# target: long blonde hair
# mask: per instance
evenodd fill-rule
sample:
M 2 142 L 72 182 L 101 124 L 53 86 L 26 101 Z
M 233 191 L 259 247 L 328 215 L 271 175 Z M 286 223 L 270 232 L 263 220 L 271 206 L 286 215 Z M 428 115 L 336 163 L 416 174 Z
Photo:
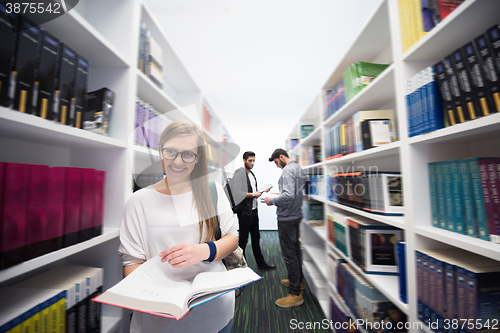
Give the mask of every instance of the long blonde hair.
M 183 120 L 178 120 L 169 124 L 162 133 L 159 140 L 160 159 L 162 158 L 161 151 L 163 144 L 173 138 L 183 136 L 194 136 L 198 144 L 198 161 L 190 175 L 190 179 L 192 187 L 193 199 L 193 204 L 196 208 L 201 221 L 199 222 L 200 240 L 200 244 L 204 228 L 206 228 L 206 237 L 205 241 L 211 241 L 215 240 L 215 236 L 218 228 L 217 220 L 208 184 L 207 150 L 206 139 L 203 130 L 195 124 L 189 121 Z

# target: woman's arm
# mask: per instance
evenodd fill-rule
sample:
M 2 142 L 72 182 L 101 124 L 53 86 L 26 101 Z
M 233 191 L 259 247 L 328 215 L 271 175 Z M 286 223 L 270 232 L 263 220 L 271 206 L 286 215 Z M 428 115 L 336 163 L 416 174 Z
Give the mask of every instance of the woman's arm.
M 126 277 L 141 265 L 142 264 L 134 264 L 126 266 L 123 267 L 124 271 L 124 277 Z
M 159 256 L 162 257 L 161 262 L 167 262 L 172 265 L 172 267 L 178 268 L 192 265 L 209 258 L 210 256 L 210 249 L 207 243 L 199 244 L 183 243 L 174 246 L 164 251 L 160 252 Z M 233 235 L 227 235 L 214 242 L 216 244 L 217 252 L 217 259 L 220 260 L 226 257 L 236 249 L 238 245 L 238 237 Z

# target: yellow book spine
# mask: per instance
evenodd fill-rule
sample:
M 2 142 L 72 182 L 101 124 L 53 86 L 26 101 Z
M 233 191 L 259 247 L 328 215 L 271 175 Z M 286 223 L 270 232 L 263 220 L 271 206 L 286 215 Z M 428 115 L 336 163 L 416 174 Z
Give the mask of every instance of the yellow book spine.
M 412 0 L 414 1 L 414 5 L 416 9 L 417 30 L 417 34 L 418 38 L 417 41 L 424 37 L 424 36 L 428 33 L 424 31 L 423 25 L 422 10 L 421 5 L 421 1 L 419 0 Z
M 418 40 L 418 35 L 416 19 L 416 13 L 415 2 L 412 0 L 404 0 L 407 2 L 408 6 L 409 19 L 408 22 L 409 22 L 410 38 L 409 48 L 411 48 Z
M 402 48 L 402 52 L 405 53 L 408 49 L 408 29 L 407 20 L 406 5 L 405 0 L 398 0 L 398 7 L 400 23 L 400 31 Z
M 46 306 L 41 312 L 41 329 L 42 327 L 41 333 L 50 333 L 50 306 Z
M 58 327 L 57 332 L 60 333 L 64 333 L 66 328 L 66 297 L 62 297 L 57 303 L 58 313 Z
M 31 318 L 32 322 L 31 327 L 32 325 L 32 330 L 34 333 L 38 333 L 42 332 L 42 328 L 41 313 L 40 311 L 36 312 L 35 312 Z

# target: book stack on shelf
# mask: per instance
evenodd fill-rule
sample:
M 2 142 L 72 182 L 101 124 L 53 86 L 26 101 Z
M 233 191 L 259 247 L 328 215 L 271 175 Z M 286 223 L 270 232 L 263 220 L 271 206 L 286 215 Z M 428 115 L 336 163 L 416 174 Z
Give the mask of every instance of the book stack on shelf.
M 102 230 L 103 219 L 105 172 L 89 168 L 51 167 L 40 165 L 0 162 L 0 198 L 1 226 L 0 269 L 4 269 L 60 249 L 88 240 L 101 234 Z
M 0 289 L 0 299 L 2 300 L 0 308 L 0 332 L 101 332 L 101 323 L 102 305 L 91 300 L 102 293 L 103 279 L 103 268 L 69 265 L 55 266 L 44 272 L 10 286 Z
M 161 134 L 171 121 L 168 118 L 162 114 L 152 105 L 144 101 L 138 96 L 136 96 L 134 131 L 134 142 L 138 145 L 158 149 L 158 144 Z
M 500 266 L 498 261 L 480 256 L 460 249 L 437 250 L 417 249 L 415 253 L 416 261 L 418 318 L 427 324 L 435 332 L 442 332 L 452 325 L 462 332 L 474 333 L 480 331 L 493 331 L 499 327 L 497 306 L 500 302 L 500 298 L 498 282 L 500 277 Z M 481 326 L 463 324 L 473 322 L 480 322 Z
M 141 22 L 140 27 L 138 58 L 138 69 L 142 72 L 157 86 L 162 90 L 164 85 L 163 72 L 163 51 L 156 40 L 151 35 L 151 33 L 145 22 Z
M 430 196 L 432 213 L 432 224 L 437 227 L 489 241 L 500 243 L 500 223 L 499 219 L 500 209 L 499 191 L 500 185 L 499 179 L 500 175 L 500 158 L 471 158 L 470 159 L 456 160 L 428 163 Z
M 449 126 L 480 118 L 492 114 L 500 112 L 500 82 L 499 78 L 500 72 L 500 56 L 498 50 L 500 50 L 500 27 L 496 24 L 481 35 L 452 52 L 435 65 L 437 73 L 437 81 L 440 88 L 445 125 Z
M 437 25 L 443 20 L 465 0 L 456 0 L 452 1 L 446 0 L 409 0 L 411 1 L 398 0 L 399 10 L 399 14 L 401 34 L 402 50 L 404 54 L 409 49 Z
M 381 328 L 379 323 L 384 322 L 391 332 L 408 332 L 404 325 L 407 321 L 407 316 L 384 295 L 360 274 L 356 271 L 347 263 L 339 263 L 337 270 L 337 283 L 336 287 L 339 295 L 343 300 L 353 315 L 352 319 L 362 323 L 360 328 L 369 332 L 378 332 Z
M 376 214 L 399 216 L 404 214 L 403 190 L 402 186 L 403 182 L 401 174 L 396 172 L 367 171 L 363 172 L 341 173 L 332 175 L 327 175 L 327 200 L 343 205 Z
M 326 111 L 323 118 L 325 120 L 332 116 L 334 114 L 346 104 L 345 88 L 344 81 L 341 81 L 333 90 L 326 94 L 325 99 Z
M 311 223 L 315 225 L 324 225 L 324 221 L 323 216 L 324 216 L 323 209 L 323 205 L 318 203 L 303 203 L 302 209 L 303 211 L 303 219 L 309 223 L 311 224 Z
M 286 150 L 288 151 L 293 150 L 296 146 L 297 148 L 298 142 L 299 144 L 299 139 L 295 138 L 291 138 L 293 139 L 286 140 L 285 147 Z
M 311 195 L 320 196 L 324 195 L 324 176 L 322 175 L 308 174 L 306 180 L 306 194 Z
M 311 124 L 305 124 L 300 126 L 300 139 L 302 139 L 307 138 L 310 134 L 314 132 L 315 128 L 315 126 Z
M 302 151 L 302 157 L 301 161 L 302 166 L 312 165 L 313 164 L 320 163 L 322 160 L 321 146 L 317 145 L 314 145 Z
M 103 109 L 102 104 L 96 104 L 99 91 L 91 92 L 87 91 L 90 72 L 90 62 L 80 54 L 74 51 L 67 41 L 58 39 L 42 28 L 38 27 L 23 15 L 13 13 L 8 14 L 4 6 L 0 4 L 0 35 L 4 43 L 0 52 L 2 61 L 0 68 L 0 105 L 23 113 L 30 114 L 68 126 L 92 131 L 102 134 L 107 134 L 107 129 L 111 108 Z M 14 32 L 10 24 L 23 32 Z M 103 88 L 108 93 L 114 94 L 108 89 Z
M 385 64 L 381 64 L 364 62 L 360 61 L 352 64 L 344 71 L 343 76 L 343 80 L 345 88 L 345 99 L 347 103 L 365 88 L 378 76 L 390 65 Z
M 353 153 L 380 146 L 397 141 L 397 133 L 396 120 L 393 110 L 369 110 L 365 111 L 359 111 L 355 113 L 346 121 L 340 121 L 333 126 L 326 129 L 323 140 L 326 160 L 329 160 Z

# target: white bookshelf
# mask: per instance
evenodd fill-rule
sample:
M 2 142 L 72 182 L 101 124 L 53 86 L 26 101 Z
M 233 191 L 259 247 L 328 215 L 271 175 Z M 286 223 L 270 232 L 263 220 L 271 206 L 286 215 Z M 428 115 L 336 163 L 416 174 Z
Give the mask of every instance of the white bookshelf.
M 323 256 L 317 249 L 323 249 L 324 254 L 333 252 L 348 263 L 360 274 L 377 288 L 402 311 L 407 314 L 409 323 L 419 323 L 417 315 L 416 277 L 414 251 L 418 249 L 459 248 L 496 260 L 500 260 L 500 245 L 468 236 L 432 227 L 427 165 L 431 162 L 473 157 L 500 157 L 500 114 L 494 114 L 471 121 L 410 138 L 408 136 L 404 94 L 405 81 L 479 35 L 498 21 L 500 2 L 493 0 L 467 0 L 404 54 L 401 45 L 398 1 L 382 0 L 326 81 L 298 121 L 286 139 L 299 138 L 300 124 L 316 124 L 315 131 L 310 136 L 299 141 L 299 145 L 289 152 L 291 158 L 302 157 L 302 152 L 311 146 L 323 143 L 324 133 L 337 122 L 348 120 L 356 111 L 391 109 L 395 110 L 398 142 L 303 167 L 306 174 L 327 175 L 363 167 L 375 166 L 381 171 L 397 171 L 402 172 L 405 209 L 404 216 L 387 216 L 370 213 L 328 201 L 325 195 L 312 195 L 306 198 L 323 204 L 326 216 L 338 211 L 347 215 L 360 216 L 403 229 L 405 234 L 408 293 L 408 305 L 399 300 L 397 276 L 365 274 L 363 270 L 307 223 L 303 223 L 301 239 L 307 263 L 304 267 L 305 271 L 311 270 L 311 275 L 320 276 L 320 282 L 326 282 L 330 296 L 344 307 L 344 303 L 338 296 L 331 276 L 313 273 L 321 272 Z M 349 65 L 358 61 L 386 63 L 390 66 L 368 86 L 326 120 L 325 116 L 324 95 L 340 83 L 343 73 Z M 323 294 L 315 293 L 317 299 L 323 299 Z M 410 332 L 418 332 L 419 328 L 411 328 Z M 329 309 L 325 314 L 330 317 Z
M 158 151 L 134 144 L 133 140 L 135 104 L 135 95 L 152 104 L 170 120 L 189 119 L 197 122 L 200 115 L 203 93 L 149 10 L 142 0 L 109 0 L 104 2 L 97 0 L 80 0 L 76 7 L 66 14 L 41 26 L 90 61 L 88 92 L 106 87 L 115 92 L 114 108 L 107 137 L 60 124 L 0 106 L 0 161 L 9 162 L 71 167 L 88 167 L 106 171 L 104 218 L 102 235 L 0 271 L 0 287 L 4 287 L 39 273 L 54 265 L 63 264 L 81 264 L 104 268 L 104 290 L 111 287 L 124 277 L 120 258 L 117 252 L 119 244 L 119 229 L 126 201 L 132 193 L 132 175 L 137 169 L 142 170 L 149 167 L 158 169 L 159 163 Z M 137 69 L 140 21 L 145 21 L 152 35 L 163 50 L 164 78 L 165 85 L 162 90 Z M 206 133 L 209 142 L 231 156 L 230 161 L 240 152 L 218 115 L 212 133 Z M 121 332 L 127 330 L 128 320 L 124 310 L 103 304 L 102 332 Z M 213 167 L 209 175 L 219 181 L 221 177 Z M 227 148 L 222 145 L 222 134 L 228 138 Z M 216 115 L 215 109 L 211 107 L 212 114 Z

